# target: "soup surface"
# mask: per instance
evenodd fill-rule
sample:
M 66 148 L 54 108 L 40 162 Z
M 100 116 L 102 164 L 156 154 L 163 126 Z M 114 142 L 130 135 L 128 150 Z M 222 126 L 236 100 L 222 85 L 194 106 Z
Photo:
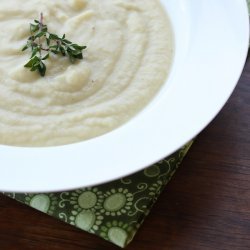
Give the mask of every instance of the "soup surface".
M 0 0 L 0 144 L 4 144 L 20 146 L 46 146 L 67 144 L 84 140 L 106 133 L 123 124 L 144 108 L 155 95 L 165 81 L 169 72 L 173 56 L 173 39 L 171 27 L 167 16 L 159 2 L 155 0 L 65 0 Z M 47 70 L 45 77 L 24 67 L 31 55 L 31 50 L 21 51 L 30 35 L 29 24 L 39 17 L 41 12 L 44 16 L 44 23 L 48 25 L 48 30 L 61 36 L 66 33 L 66 38 L 80 45 L 86 45 L 87 49 L 83 51 L 83 59 L 72 64 L 67 57 L 52 54 L 46 61 Z

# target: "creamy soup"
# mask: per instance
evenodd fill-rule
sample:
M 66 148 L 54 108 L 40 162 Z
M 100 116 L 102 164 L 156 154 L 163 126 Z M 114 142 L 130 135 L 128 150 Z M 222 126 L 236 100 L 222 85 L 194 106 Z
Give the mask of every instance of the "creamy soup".
M 173 38 L 170 23 L 159 1 L 154 0 L 31 0 L 0 0 L 0 144 L 27 146 L 46 146 L 67 144 L 84 140 L 104 134 L 123 124 L 144 108 L 155 95 L 165 81 L 169 71 L 173 55 Z M 38 19 L 41 12 L 44 16 L 44 23 L 48 25 L 50 31 L 61 36 L 65 33 L 68 39 L 80 45 L 86 45 L 87 49 L 83 51 L 83 59 L 72 64 L 68 58 L 53 54 L 46 62 L 47 69 L 45 77 L 41 77 L 38 72 L 32 72 L 23 66 L 29 59 L 31 51 L 21 51 L 30 35 L 29 24 Z

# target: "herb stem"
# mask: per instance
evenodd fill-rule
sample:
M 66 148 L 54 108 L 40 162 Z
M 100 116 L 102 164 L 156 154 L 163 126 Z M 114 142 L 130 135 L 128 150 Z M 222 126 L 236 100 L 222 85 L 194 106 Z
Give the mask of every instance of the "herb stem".
M 63 56 L 68 56 L 71 62 L 74 63 L 78 59 L 83 59 L 82 51 L 88 47 L 84 46 L 81 46 L 70 41 L 66 39 L 66 35 L 65 34 L 61 37 L 55 34 L 48 32 L 47 25 L 44 24 L 44 16 L 41 12 L 39 21 L 34 19 L 34 23 L 30 23 L 30 31 L 31 35 L 28 40 L 22 51 L 24 51 L 30 48 L 32 53 L 30 59 L 24 66 L 25 67 L 30 68 L 31 71 L 38 71 L 41 76 L 45 76 L 46 70 L 46 66 L 44 61 L 50 57 L 50 53 L 56 54 L 60 54 Z M 42 54 L 42 51 L 47 52 Z
M 42 32 L 43 22 L 43 18 L 44 20 L 43 15 L 43 14 L 41 11 L 40 15 L 39 30 L 39 32 Z M 41 42 L 41 38 L 40 35 L 38 39 L 39 43 L 39 50 L 40 60 L 42 58 L 42 54 L 41 51 L 42 47 Z

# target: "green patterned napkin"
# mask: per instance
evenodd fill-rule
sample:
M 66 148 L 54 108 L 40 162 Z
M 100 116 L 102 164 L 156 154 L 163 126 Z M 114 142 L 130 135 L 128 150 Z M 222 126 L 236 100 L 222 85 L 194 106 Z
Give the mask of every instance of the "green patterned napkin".
M 4 194 L 38 210 L 88 232 L 95 234 L 121 247 L 125 247 L 133 238 L 138 229 L 165 186 L 171 178 L 178 167 L 183 158 L 186 154 L 192 143 L 188 144 L 167 158 L 144 170 L 135 174 L 122 179 L 98 186 L 57 193 L 22 194 L 12 193 L 6 193 Z

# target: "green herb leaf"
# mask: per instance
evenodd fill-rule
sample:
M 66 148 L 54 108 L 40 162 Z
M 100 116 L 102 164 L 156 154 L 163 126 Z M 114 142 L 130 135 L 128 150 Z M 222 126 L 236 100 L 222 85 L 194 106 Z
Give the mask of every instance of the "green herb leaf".
M 32 58 L 36 55 L 39 50 L 38 47 L 35 47 L 32 52 L 31 57 Z
M 57 54 L 60 53 L 56 50 L 51 50 L 49 51 L 55 54 Z
M 35 38 L 39 38 L 43 36 L 45 36 L 46 33 L 42 31 L 38 33 L 35 35 Z
M 70 61 L 73 63 L 78 59 L 80 60 L 84 58 L 83 57 L 82 51 L 88 47 L 86 46 L 81 46 L 70 41 L 66 39 L 65 33 L 61 38 L 56 34 L 48 32 L 48 26 L 43 23 L 43 15 L 41 12 L 40 20 L 34 20 L 34 23 L 30 23 L 30 36 L 27 41 L 26 45 L 22 49 L 22 51 L 26 51 L 29 48 L 31 48 L 31 55 L 30 60 L 23 66 L 30 69 L 30 71 L 38 71 L 42 77 L 45 76 L 47 68 L 43 61 L 47 60 L 50 56 L 50 53 L 56 54 L 60 54 L 63 56 L 68 56 Z
M 43 57 L 42 60 L 45 60 L 49 58 L 49 53 Z
M 60 38 L 55 34 L 50 33 L 49 37 L 50 39 L 54 39 L 55 40 Z
M 33 33 L 34 33 L 39 30 L 39 25 L 31 24 L 30 25 L 30 32 Z
M 36 56 L 35 56 L 31 58 L 28 63 L 25 64 L 24 67 L 31 68 L 34 66 L 37 61 L 39 61 L 39 58 Z
M 63 39 L 63 42 L 67 44 L 71 44 L 72 42 L 66 39 Z
M 22 51 L 24 51 L 28 49 L 29 47 L 27 43 L 22 49 Z
M 50 39 L 46 38 L 46 42 L 48 47 L 50 44 L 51 39 L 50 41 Z
M 44 78 L 46 71 L 46 65 L 41 61 L 38 67 L 38 70 L 42 77 L 43 76 Z

